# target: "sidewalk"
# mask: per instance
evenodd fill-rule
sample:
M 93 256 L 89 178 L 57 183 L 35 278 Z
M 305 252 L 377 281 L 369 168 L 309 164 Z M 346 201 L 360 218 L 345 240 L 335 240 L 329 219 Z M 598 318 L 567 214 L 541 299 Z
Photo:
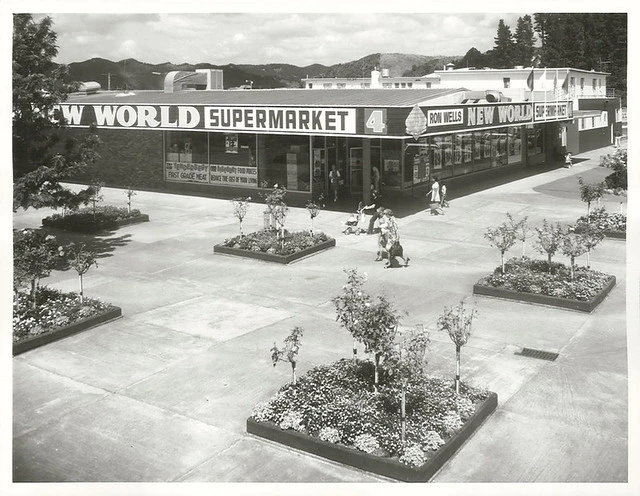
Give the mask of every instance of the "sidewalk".
M 338 239 L 336 248 L 287 266 L 212 254 L 212 245 L 239 232 L 229 201 L 139 192 L 132 205 L 152 217 L 149 223 L 125 227 L 91 242 L 100 253 L 99 266 L 85 275 L 85 294 L 121 306 L 124 318 L 13 358 L 13 475 L 15 481 L 154 482 L 383 482 L 382 478 L 285 448 L 245 434 L 245 421 L 255 403 L 269 398 L 290 377 L 287 368 L 271 366 L 269 349 L 296 325 L 305 328 L 298 372 L 351 354 L 351 338 L 336 322 L 332 299 L 346 281 L 342 268 L 355 267 L 369 275 L 368 289 L 385 292 L 407 315 L 404 324 L 422 323 L 431 330 L 430 373 L 452 375 L 455 370 L 455 351 L 447 336 L 435 333 L 435 322 L 443 307 L 464 300 L 477 305 L 479 317 L 462 356 L 462 379 L 499 393 L 499 409 L 434 478 L 435 482 L 618 482 L 627 481 L 627 359 L 625 317 L 626 243 L 608 239 L 592 253 L 592 267 L 617 276 L 617 286 L 593 314 L 471 296 L 472 284 L 499 264 L 499 253 L 482 238 L 486 228 L 504 221 L 506 211 L 538 224 L 543 219 L 570 223 L 587 212 L 578 192 L 577 177 L 603 177 L 611 171 L 597 167 L 602 149 L 576 156 L 584 160 L 571 169 L 556 169 L 454 199 L 444 216 L 432 217 L 426 209 L 399 219 L 404 248 L 411 258 L 411 268 L 385 271 L 375 260 L 375 238 L 340 234 L 346 213 L 322 211 L 313 226 Z M 49 212 L 31 210 L 14 214 L 14 228 L 37 227 Z M 45 283 L 63 290 L 76 291 L 76 273 L 56 272 Z M 523 347 L 559 352 L 554 363 L 513 355 Z M 309 228 L 307 210 L 293 207 L 286 222 L 290 230 Z M 245 231 L 262 228 L 262 205 L 251 205 L 244 226 Z M 105 203 L 125 205 L 124 191 L 104 188 Z M 618 211 L 618 196 L 603 200 L 609 210 Z

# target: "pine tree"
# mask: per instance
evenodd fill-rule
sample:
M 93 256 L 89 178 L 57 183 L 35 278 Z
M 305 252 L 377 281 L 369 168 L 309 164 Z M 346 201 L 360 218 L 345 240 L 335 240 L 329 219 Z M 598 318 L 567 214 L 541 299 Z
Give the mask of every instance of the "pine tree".
M 500 19 L 497 30 L 497 34 L 494 40 L 495 44 L 493 49 L 491 51 L 492 65 L 496 68 L 511 68 L 514 64 L 514 40 L 509 26 L 505 24 L 503 19 Z
M 533 25 L 531 17 L 532 16 L 526 15 L 518 19 L 515 34 L 514 59 L 517 65 L 530 66 L 535 51 L 534 46 L 535 39 Z

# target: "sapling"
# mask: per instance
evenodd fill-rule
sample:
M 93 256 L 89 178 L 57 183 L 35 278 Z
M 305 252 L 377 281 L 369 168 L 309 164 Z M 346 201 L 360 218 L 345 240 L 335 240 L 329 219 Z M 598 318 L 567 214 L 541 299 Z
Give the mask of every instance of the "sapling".
M 596 247 L 605 237 L 603 230 L 598 227 L 594 224 L 587 224 L 581 227 L 580 234 L 582 241 L 586 248 L 587 258 L 587 268 L 590 268 L 590 251 Z
M 531 229 L 527 222 L 528 217 L 524 216 L 523 218 L 518 220 L 514 219 L 510 213 L 506 213 L 508 221 L 515 234 L 516 238 L 522 242 L 522 258 L 525 259 L 525 252 L 526 240 L 530 235 Z
M 361 315 L 363 312 L 363 307 L 371 302 L 371 297 L 364 291 L 363 286 L 367 279 L 366 273 L 363 275 L 359 274 L 356 269 L 345 269 L 344 271 L 347 275 L 347 282 L 343 287 L 343 293 L 339 296 L 333 298 L 333 302 L 336 308 L 337 315 L 336 320 L 353 336 L 353 345 L 352 349 L 354 362 L 357 357 L 357 341 L 356 336 L 360 335 L 359 327 L 362 323 Z
M 462 300 L 459 305 L 449 308 L 445 307 L 444 311 L 438 319 L 437 324 L 438 330 L 447 332 L 451 340 L 455 344 L 456 350 L 456 366 L 455 389 L 457 394 L 459 394 L 460 378 L 460 355 L 461 347 L 465 345 L 470 337 L 472 324 L 474 317 L 477 317 L 477 312 L 474 308 L 467 314 L 464 308 L 464 303 Z
M 97 204 L 103 200 L 103 195 L 99 194 L 101 190 L 104 185 L 104 183 L 100 181 L 96 181 L 89 187 L 89 200 L 92 204 L 92 212 L 95 219 L 95 217 L 97 208 Z
M 297 382 L 296 379 L 296 370 L 297 356 L 301 345 L 300 340 L 303 334 L 303 328 L 296 326 L 292 330 L 289 336 L 284 339 L 284 349 L 279 349 L 274 341 L 274 347 L 271 349 L 273 366 L 275 367 L 278 361 L 290 362 L 292 369 L 292 384 L 295 386 Z
M 242 224 L 245 217 L 247 213 L 248 208 L 251 197 L 244 198 L 240 197 L 241 198 L 235 198 L 231 200 L 233 207 L 233 213 L 236 218 L 238 218 L 240 227 L 240 235 L 244 236 Z
M 551 271 L 551 265 L 552 257 L 560 247 L 566 232 L 558 222 L 555 226 L 544 219 L 542 227 L 535 227 L 538 237 L 536 248 L 542 254 L 547 254 L 548 260 L 549 271 Z
M 581 236 L 573 233 L 569 233 L 564 236 L 561 247 L 564 254 L 570 258 L 570 268 L 571 280 L 574 280 L 575 258 L 583 254 L 587 251 L 587 247 L 585 245 Z
M 92 266 L 97 267 L 96 255 L 94 252 L 84 249 L 86 244 L 82 244 L 77 248 L 72 244 L 66 247 L 69 264 L 78 274 L 79 278 L 79 299 L 81 304 L 83 301 L 83 275 L 87 273 Z
M 308 201 L 306 205 L 306 208 L 309 213 L 311 222 L 311 226 L 310 233 L 311 237 L 313 237 L 314 223 L 314 218 L 318 216 L 320 212 L 320 205 L 312 201 Z
M 587 203 L 587 221 L 590 222 L 590 206 L 593 201 L 597 201 L 598 204 L 604 193 L 605 186 L 603 182 L 597 183 L 585 183 L 581 177 L 579 177 L 578 180 L 580 187 L 581 200 Z
M 400 376 L 401 380 L 401 441 L 404 445 L 406 438 L 406 391 L 409 379 L 422 376 L 426 365 L 426 354 L 429 342 L 429 337 L 422 324 L 418 324 L 413 328 L 399 333 L 398 353 L 393 361 L 392 359 L 392 371 Z
M 501 256 L 501 268 L 503 275 L 505 271 L 504 254 L 516 243 L 516 233 L 512 226 L 505 223 L 503 223 L 495 228 L 488 228 L 484 235 L 484 237 L 488 239 L 490 244 L 500 250 Z
M 132 197 L 136 195 L 137 193 L 131 188 L 133 187 L 129 187 L 125 192 L 125 194 L 127 197 L 127 201 L 128 213 L 131 214 L 131 211 Z

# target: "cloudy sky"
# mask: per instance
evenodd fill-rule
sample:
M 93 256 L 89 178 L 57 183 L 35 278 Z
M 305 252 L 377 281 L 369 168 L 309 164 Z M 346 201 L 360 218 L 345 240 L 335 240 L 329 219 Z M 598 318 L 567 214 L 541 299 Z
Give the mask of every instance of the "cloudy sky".
M 482 52 L 492 47 L 499 19 L 504 19 L 514 32 L 518 17 L 533 12 L 505 13 L 433 13 L 391 12 L 365 13 L 361 10 L 335 13 L 295 13 L 287 12 L 200 13 L 185 14 L 171 13 L 146 13 L 108 14 L 48 12 L 54 23 L 53 29 L 58 35 L 59 54 L 56 61 L 62 63 L 78 62 L 97 57 L 118 61 L 130 57 L 148 63 L 193 63 L 206 62 L 214 64 L 241 63 L 257 64 L 285 62 L 301 66 L 317 63 L 328 65 L 355 60 L 373 53 L 409 53 L 427 55 L 464 55 L 473 45 Z M 36 14 L 37 20 L 45 14 Z

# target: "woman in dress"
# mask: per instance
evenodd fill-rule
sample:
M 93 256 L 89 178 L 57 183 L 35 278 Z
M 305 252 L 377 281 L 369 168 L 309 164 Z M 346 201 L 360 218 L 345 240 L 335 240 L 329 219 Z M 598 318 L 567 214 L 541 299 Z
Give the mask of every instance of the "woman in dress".
M 403 248 L 400 241 L 398 225 L 392 210 L 390 209 L 385 209 L 383 216 L 383 223 L 384 227 L 381 231 L 385 233 L 386 241 L 386 246 L 385 248 L 388 253 L 388 262 L 385 266 L 385 268 L 401 266 L 407 267 L 409 263 L 409 257 L 404 257 Z M 398 263 L 398 259 L 402 259 L 402 264 Z

